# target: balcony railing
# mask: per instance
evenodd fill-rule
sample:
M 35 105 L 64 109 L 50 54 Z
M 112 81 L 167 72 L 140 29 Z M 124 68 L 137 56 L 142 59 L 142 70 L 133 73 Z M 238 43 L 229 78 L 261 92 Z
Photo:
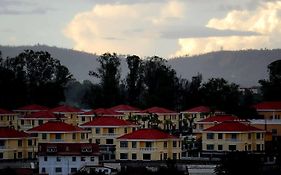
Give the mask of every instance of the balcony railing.
M 155 151 L 158 149 L 155 147 L 142 147 L 144 148 L 140 148 L 140 151 L 148 152 Z
M 106 136 L 114 137 L 118 135 L 115 133 L 104 133 L 101 135 Z

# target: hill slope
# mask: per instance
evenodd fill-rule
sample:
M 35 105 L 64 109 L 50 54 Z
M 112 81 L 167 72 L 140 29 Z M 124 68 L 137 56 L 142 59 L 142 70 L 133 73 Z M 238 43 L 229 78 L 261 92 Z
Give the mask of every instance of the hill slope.
M 213 77 L 222 77 L 231 82 L 237 83 L 243 86 L 253 86 L 258 84 L 258 80 L 267 78 L 268 74 L 267 69 L 267 65 L 276 60 L 281 59 L 281 49 L 276 49 L 272 50 L 256 50 L 234 51 L 225 51 L 213 52 L 196 56 L 176 58 L 168 60 L 168 64 L 177 71 L 178 74 L 185 78 L 189 79 L 198 73 L 202 73 L 204 80 Z M 2 51 L 2 55 L 5 59 L 8 56 L 13 57 L 26 49 L 39 50 L 47 51 L 55 58 L 59 59 L 63 65 L 67 66 L 77 80 L 82 81 L 88 79 L 94 79 L 88 75 L 89 70 L 95 70 L 98 66 L 97 59 L 98 55 L 91 54 L 84 52 L 76 51 L 69 49 L 65 49 L 40 45 L 35 46 L 19 46 L 15 47 L 5 46 L 0 46 L 0 51 Z M 121 59 L 121 66 L 123 77 L 125 76 L 128 70 L 124 59 Z

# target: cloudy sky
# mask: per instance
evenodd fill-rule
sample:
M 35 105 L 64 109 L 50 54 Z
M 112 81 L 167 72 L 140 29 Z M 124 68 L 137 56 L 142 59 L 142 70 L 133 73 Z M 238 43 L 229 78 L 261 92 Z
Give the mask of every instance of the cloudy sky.
M 46 44 L 52 46 L 68 48 L 101 54 L 107 52 L 116 52 L 122 54 L 136 54 L 142 56 L 149 56 L 156 55 L 168 58 L 174 56 L 191 55 L 219 50 L 233 50 L 253 48 L 253 49 L 268 48 L 281 48 L 281 0 L 238 0 L 234 1 L 218 0 L 58 0 L 39 1 L 37 0 L 0 0 L 0 45 L 25 45 Z

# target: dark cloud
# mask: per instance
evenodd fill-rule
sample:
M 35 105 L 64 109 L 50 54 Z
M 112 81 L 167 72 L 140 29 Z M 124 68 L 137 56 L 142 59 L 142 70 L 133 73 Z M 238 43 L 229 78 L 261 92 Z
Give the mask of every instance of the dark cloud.
M 196 27 L 174 27 L 178 29 L 162 31 L 161 33 L 161 37 L 164 38 L 170 39 L 187 38 L 194 38 L 209 37 L 236 36 L 248 36 L 261 35 L 258 33 L 247 31 L 243 31 L 225 30 L 221 30 L 198 26 L 199 27 L 194 26 Z

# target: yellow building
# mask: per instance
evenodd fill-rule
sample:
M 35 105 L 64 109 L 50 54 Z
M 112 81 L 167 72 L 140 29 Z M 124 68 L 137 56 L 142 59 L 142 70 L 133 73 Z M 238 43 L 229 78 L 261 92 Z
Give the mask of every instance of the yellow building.
M 14 129 L 6 127 L 0 127 L 0 160 L 7 159 L 30 159 L 35 158 L 36 155 L 37 145 L 36 139 L 32 137 L 28 134 L 24 132 L 18 131 Z
M 50 112 L 54 113 L 57 117 L 61 118 L 65 118 L 65 122 L 69 124 L 75 125 L 75 126 L 79 125 L 79 119 L 78 115 L 83 113 L 84 112 L 80 109 L 73 107 L 65 105 L 61 105 L 61 106 L 56 107 L 50 110 Z
M 213 153 L 217 153 L 231 151 L 264 151 L 265 145 L 264 147 L 265 141 L 265 131 L 252 126 L 248 124 L 246 124 L 236 121 L 226 121 L 204 130 L 202 133 L 202 150 L 206 152 Z
M 42 111 L 38 112 L 35 112 L 25 116 L 21 116 L 23 117 L 19 118 L 18 125 L 19 126 L 18 128 L 19 130 L 23 130 L 25 131 L 43 124 L 51 120 L 53 120 L 57 119 L 57 116 L 56 116 L 52 113 L 48 111 Z M 64 120 L 64 118 L 60 118 L 60 120 Z
M 116 112 L 123 114 L 122 118 L 120 119 L 126 120 L 130 119 L 134 114 L 140 112 L 141 110 L 135 107 L 129 105 L 119 104 L 121 105 L 114 106 L 110 108 L 109 109 Z
M 148 128 L 153 127 L 150 125 L 158 125 L 161 129 L 168 130 L 174 130 L 179 129 L 179 113 L 176 112 L 165 108 L 159 107 L 153 107 L 134 113 L 134 115 L 138 115 L 141 116 L 141 120 L 139 122 L 145 127 L 143 128 Z M 154 118 L 155 116 L 157 120 L 158 118 L 159 123 L 155 124 L 155 118 Z M 147 120 L 144 119 L 147 118 Z
M 261 118 L 269 120 L 275 119 L 277 120 L 281 120 L 281 101 L 271 101 L 269 102 L 264 102 L 257 104 L 253 106 L 256 110 L 257 112 L 261 117 Z
M 138 125 L 135 124 L 131 122 L 113 117 L 96 117 L 91 121 L 84 124 L 80 125 L 81 128 L 84 128 L 90 131 L 91 131 L 91 142 L 99 144 L 102 154 L 102 159 L 105 160 L 110 160 L 115 159 L 115 154 L 116 138 L 128 133 L 132 132 L 138 128 Z
M 11 127 L 17 129 L 18 123 L 18 118 L 19 114 L 3 109 L 0 109 L 0 127 Z
M 45 111 L 50 110 L 47 107 L 35 104 L 30 104 L 32 105 L 27 105 L 14 110 L 12 110 L 20 114 L 21 116 L 25 116 L 31 114 L 35 112 Z
M 128 134 L 122 136 L 117 138 L 116 155 L 116 160 L 140 160 L 144 161 L 157 160 L 165 160 L 169 158 L 172 159 L 180 159 L 182 150 L 181 147 L 182 144 L 181 139 L 167 133 L 163 131 L 155 129 L 140 129 Z
M 63 122 L 61 121 L 55 120 L 53 121 L 48 121 L 48 122 L 28 130 L 25 132 L 29 133 L 34 136 L 37 137 L 39 143 L 88 143 L 89 141 L 89 131 L 84 130 L 76 126 L 71 125 Z

